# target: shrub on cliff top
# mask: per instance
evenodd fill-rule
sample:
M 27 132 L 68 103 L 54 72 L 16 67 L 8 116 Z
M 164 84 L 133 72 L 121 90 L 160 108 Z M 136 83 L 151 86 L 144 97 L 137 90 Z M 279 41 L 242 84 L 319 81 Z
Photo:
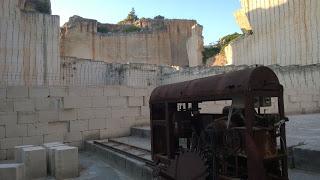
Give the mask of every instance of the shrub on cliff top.
M 102 33 L 106 33 L 110 32 L 108 28 L 107 27 L 99 26 L 97 28 L 97 32 Z
M 24 5 L 26 11 L 37 12 L 47 14 L 51 14 L 51 4 L 50 0 L 26 0 L 25 5 L 25 7 Z
M 158 15 L 159 16 L 155 16 L 154 19 L 157 20 L 164 20 L 166 18 L 164 16 Z
M 131 26 L 127 26 L 127 27 L 123 29 L 123 32 L 128 33 L 133 32 L 137 32 L 141 31 L 141 28 L 133 25 L 129 25 Z
M 237 33 L 230 34 L 223 37 L 216 43 L 212 45 L 207 46 L 205 47 L 203 53 L 202 51 L 203 57 L 203 63 L 206 64 L 206 62 L 208 59 L 217 55 L 220 53 L 224 53 L 224 48 L 230 44 L 231 42 L 232 41 L 243 35 L 236 32 Z

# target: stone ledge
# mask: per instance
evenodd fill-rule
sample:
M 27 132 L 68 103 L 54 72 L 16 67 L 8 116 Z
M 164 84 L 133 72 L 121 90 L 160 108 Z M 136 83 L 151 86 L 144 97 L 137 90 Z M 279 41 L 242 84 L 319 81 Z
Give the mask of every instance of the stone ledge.
M 292 166 L 295 168 L 308 171 L 320 173 L 320 145 L 318 146 L 314 146 L 302 145 L 304 146 L 294 147 L 292 150 Z
M 85 150 L 88 151 L 92 152 L 101 157 L 102 160 L 108 163 L 109 163 L 116 168 L 122 169 L 124 173 L 131 177 L 135 179 L 146 180 L 152 179 L 153 175 L 152 174 L 152 169 L 146 165 L 146 164 L 118 153 L 111 150 L 105 149 L 93 143 L 93 141 L 86 141 L 85 144 Z

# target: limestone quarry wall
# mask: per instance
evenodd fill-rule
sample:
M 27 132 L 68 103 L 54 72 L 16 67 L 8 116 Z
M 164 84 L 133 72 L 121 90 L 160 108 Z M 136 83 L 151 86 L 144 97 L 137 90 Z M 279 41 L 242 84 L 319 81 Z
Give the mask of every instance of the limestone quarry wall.
M 157 86 L 165 84 L 169 84 L 179 82 L 215 75 L 246 68 L 250 66 L 236 66 L 214 67 L 203 67 L 183 68 L 177 69 L 172 67 L 141 64 L 119 64 L 99 62 L 95 62 L 88 60 L 72 58 L 62 59 L 63 62 L 67 63 L 67 65 L 62 65 L 62 73 L 61 77 L 63 77 L 62 84 L 70 86 L 75 85 L 86 86 L 95 85 L 93 86 L 106 85 L 121 85 L 133 87 L 148 87 L 152 89 Z M 284 92 L 285 110 L 287 114 L 311 113 L 320 112 L 320 64 L 310 65 L 301 66 L 297 65 L 285 66 L 270 66 L 277 75 L 281 83 L 284 87 Z M 206 106 L 206 109 L 216 109 L 214 105 Z M 220 104 L 216 107 L 219 107 L 226 104 Z
M 100 34 L 93 35 L 90 33 L 73 32 L 65 35 L 61 41 L 61 48 L 62 56 L 66 56 L 73 57 L 96 60 L 102 60 L 106 62 L 123 63 L 134 62 L 138 63 L 161 64 L 171 64 L 171 56 L 170 43 L 168 34 L 161 32 L 118 34 L 112 35 Z
M 171 69 L 170 67 L 153 65 L 149 64 L 136 64 L 138 63 L 130 64 L 107 63 L 100 61 L 95 61 L 84 59 L 64 57 L 61 60 L 61 76 L 60 85 L 67 86 L 90 86 L 119 85 L 123 85 L 133 87 L 142 87 L 157 86 L 160 80 L 159 79 L 161 72 L 161 68 L 166 68 Z
M 26 12 L 22 10 L 24 1 L 16 0 L 0 0 L 0 85 L 32 85 L 53 84 L 57 81 L 59 81 L 60 58 L 59 47 L 59 17 L 45 14 Z
M 320 34 L 318 33 L 320 30 L 320 0 L 241 0 L 242 9 L 237 12 L 236 15 L 237 20 L 241 28 L 247 30 L 252 30 L 253 34 L 244 37 L 235 41 L 231 44 L 231 49 L 228 50 L 228 62 L 237 65 L 245 65 L 262 64 L 267 65 L 276 64 L 284 66 L 291 65 L 307 65 L 320 63 Z
M 108 86 L 76 87 L 29 87 L 23 86 L 15 86 L 13 87 L 0 88 L 0 160 L 9 159 L 13 159 L 13 150 L 14 146 L 26 144 L 39 145 L 48 142 L 62 142 L 76 146 L 82 147 L 85 140 L 101 139 L 109 137 L 115 137 L 129 135 L 130 131 L 130 127 L 145 124 L 149 122 L 149 113 L 148 100 L 150 95 L 151 89 L 145 88 L 133 88 L 125 86 Z
M 78 17 L 78 19 L 68 23 L 62 28 L 61 43 L 60 47 L 61 51 L 61 56 L 73 57 L 96 60 L 101 60 L 106 62 L 123 63 L 131 62 L 132 63 L 143 63 L 163 65 L 168 65 L 189 66 L 190 63 L 193 66 L 202 64 L 202 53 L 203 44 L 198 42 L 202 41 L 202 28 L 194 30 L 192 28 L 197 22 L 190 20 L 166 20 L 167 26 L 166 30 L 151 31 L 124 33 L 97 33 L 97 21 L 85 19 Z

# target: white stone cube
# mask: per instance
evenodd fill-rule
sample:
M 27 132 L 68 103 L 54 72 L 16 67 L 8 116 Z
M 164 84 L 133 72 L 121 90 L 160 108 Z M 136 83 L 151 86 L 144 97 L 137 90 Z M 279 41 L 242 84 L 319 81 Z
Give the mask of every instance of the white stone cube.
M 15 146 L 14 149 L 14 154 L 15 162 L 18 163 L 22 163 L 22 157 L 21 159 L 22 150 L 23 148 L 32 147 L 34 146 L 32 145 L 24 145 L 20 146 Z
M 46 153 L 45 148 L 38 146 L 34 147 L 30 147 L 24 148 L 22 150 L 22 157 L 21 155 L 22 161 L 25 165 L 26 179 L 33 179 L 42 178 L 47 176 L 47 172 Z
M 24 180 L 25 178 L 25 168 L 24 164 L 0 164 L 0 179 L 7 180 Z
M 64 146 L 64 144 L 60 142 L 50 142 L 52 143 L 47 143 L 43 144 L 43 146 L 46 150 L 46 154 L 47 170 L 48 174 L 51 174 L 51 163 L 50 165 L 51 160 L 50 151 L 49 153 L 50 148 L 54 147 L 63 146 Z
M 59 146 L 61 147 L 57 147 L 53 148 L 51 152 L 53 156 L 53 163 L 51 164 L 53 168 L 53 175 L 58 179 L 74 178 L 79 176 L 79 164 L 78 153 L 78 149 L 77 147 L 65 146 Z

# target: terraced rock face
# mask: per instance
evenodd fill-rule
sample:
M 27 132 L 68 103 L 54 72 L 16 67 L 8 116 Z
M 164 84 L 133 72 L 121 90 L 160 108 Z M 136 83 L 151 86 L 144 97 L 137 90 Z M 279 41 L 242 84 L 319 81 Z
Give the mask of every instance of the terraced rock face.
M 35 12 L 47 14 L 51 14 L 52 10 L 51 12 L 51 4 L 50 0 L 25 0 L 24 9 L 24 10 L 32 12 Z
M 191 66 L 202 65 L 202 51 L 203 47 L 202 26 L 197 24 L 195 20 L 171 19 L 158 20 L 146 19 L 135 22 L 138 24 L 130 25 L 106 24 L 99 23 L 97 20 L 83 18 L 78 16 L 73 16 L 62 28 L 60 43 L 60 56 L 97 60 L 112 63 L 119 63 L 126 64 L 127 62 L 136 63 L 156 64 L 160 65 Z

